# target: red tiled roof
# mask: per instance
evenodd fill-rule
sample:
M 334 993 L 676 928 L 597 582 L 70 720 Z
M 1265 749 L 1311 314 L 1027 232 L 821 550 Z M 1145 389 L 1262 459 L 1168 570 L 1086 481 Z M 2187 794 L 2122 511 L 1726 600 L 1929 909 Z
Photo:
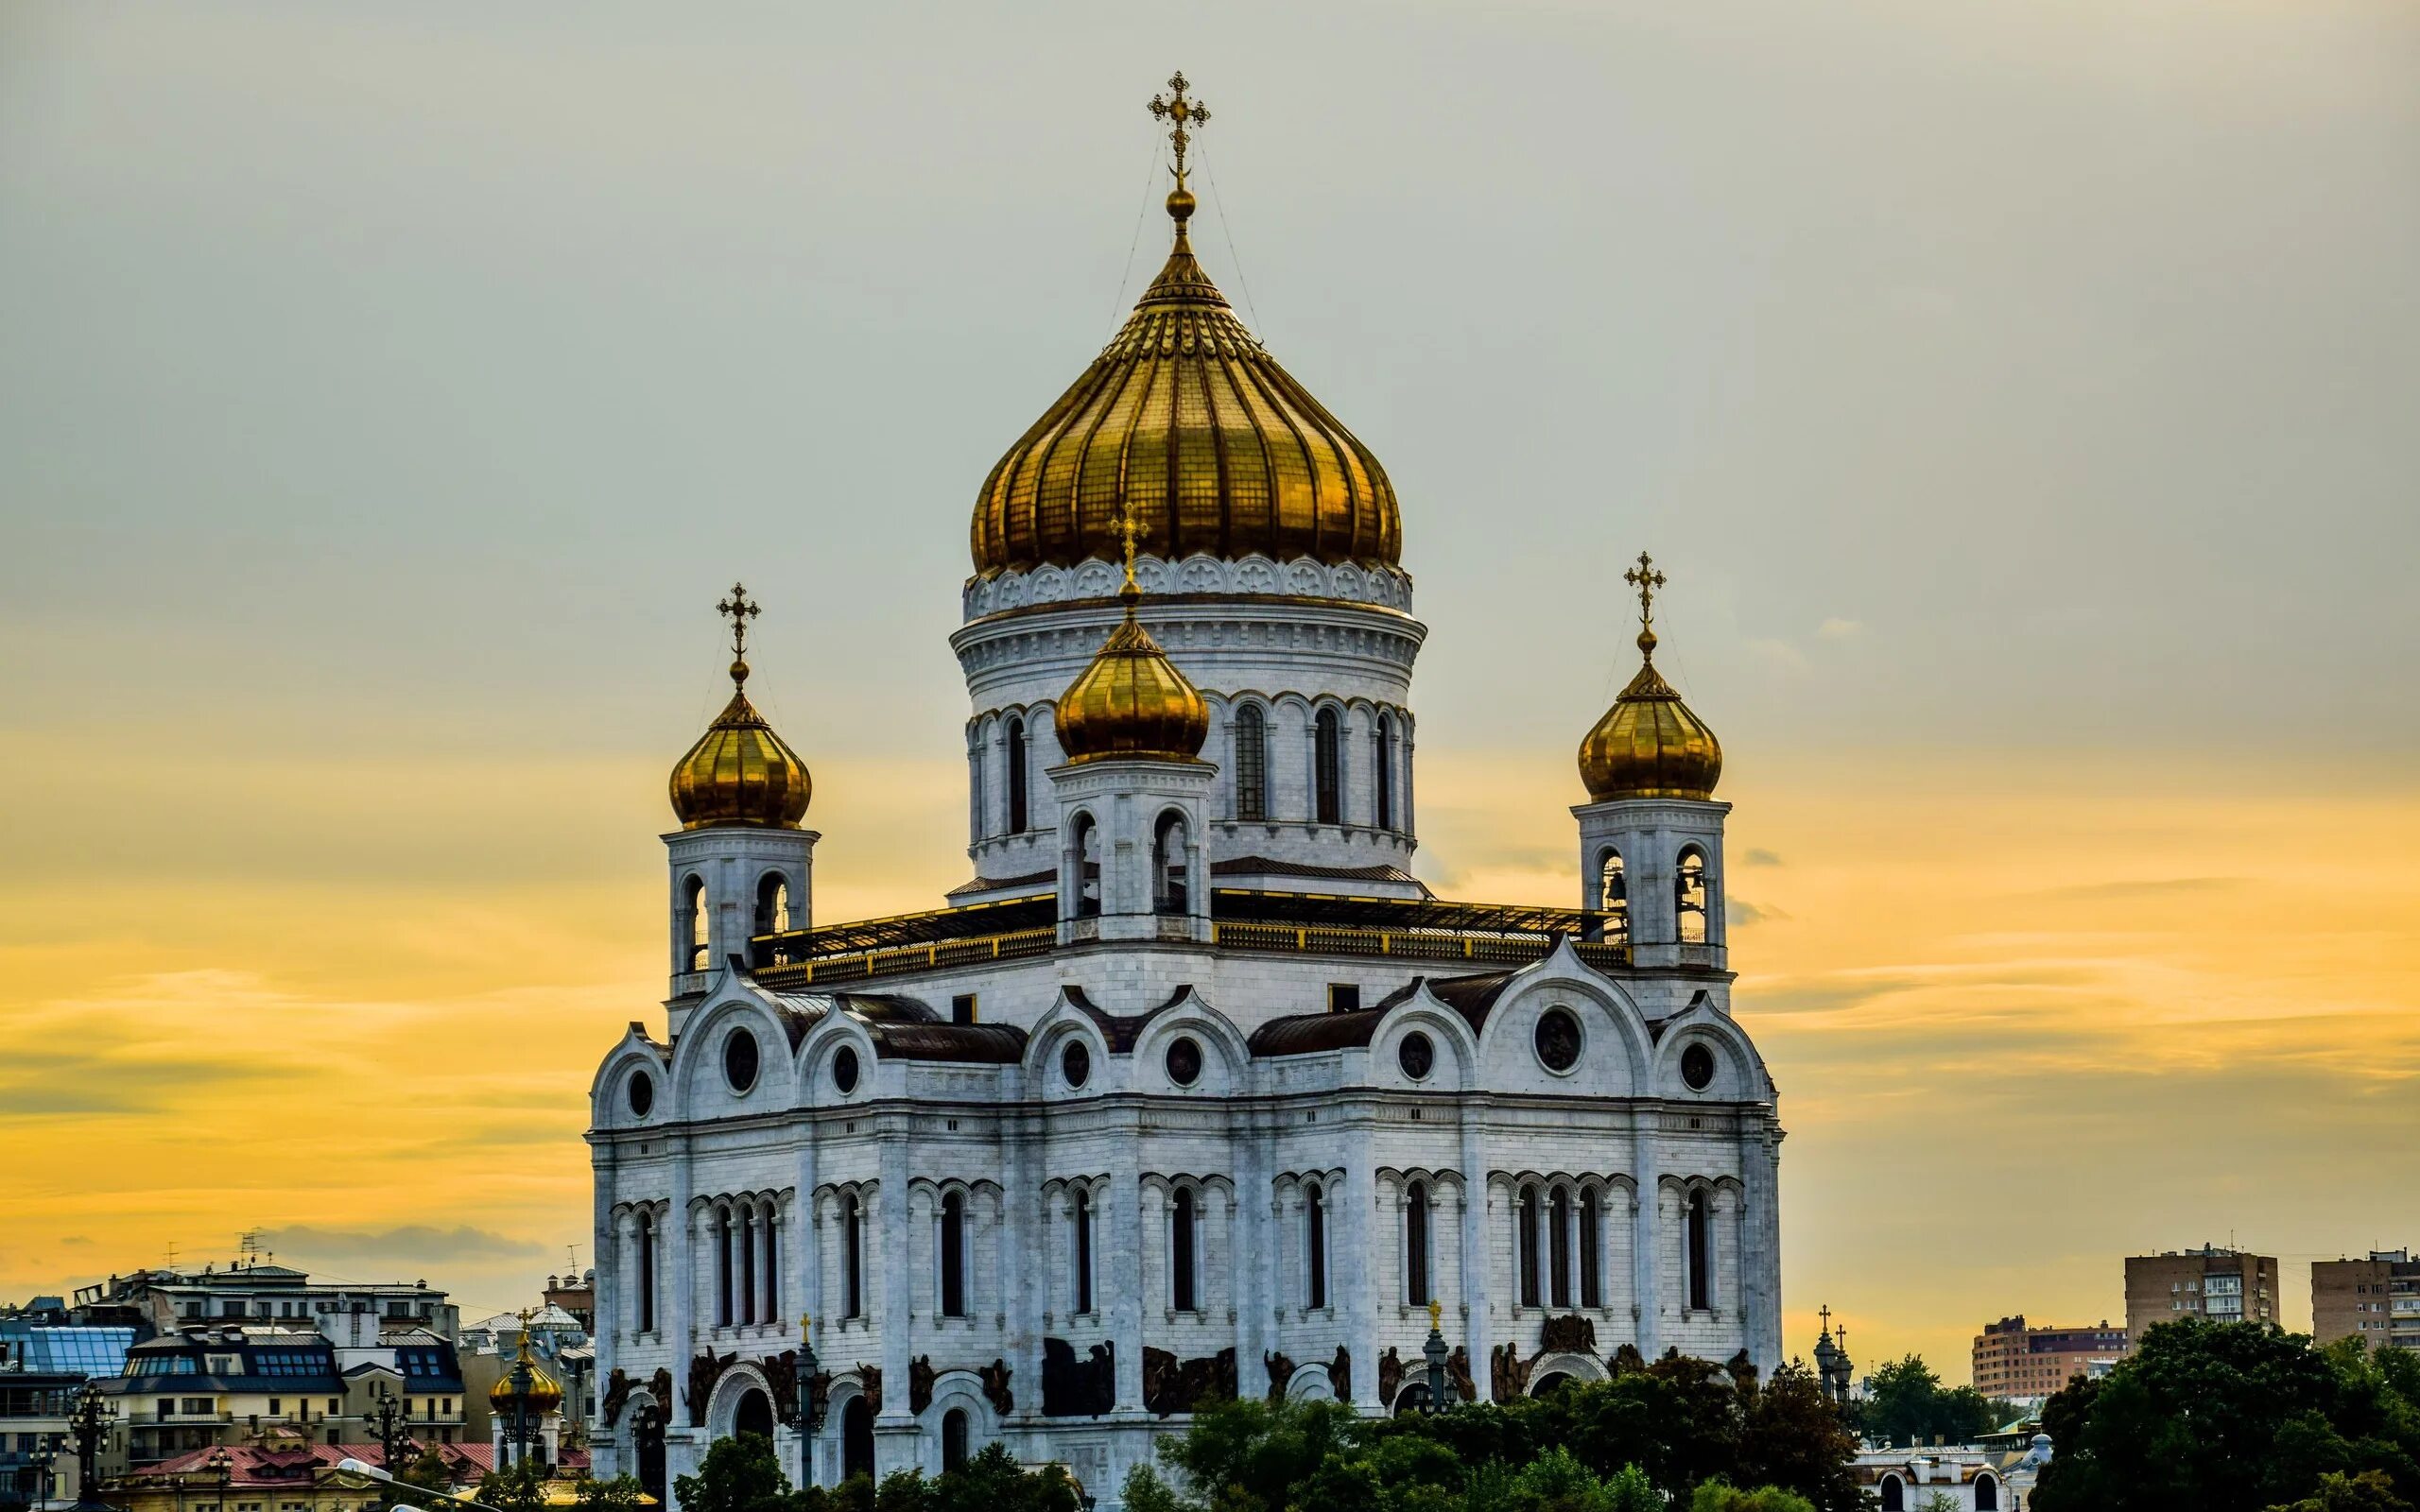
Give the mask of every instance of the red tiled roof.
M 292 1485 L 349 1458 L 384 1468 L 383 1445 L 371 1442 L 344 1444 L 296 1443 L 290 1446 L 250 1444 L 229 1446 L 224 1450 L 233 1486 Z M 458 1482 L 470 1480 L 494 1470 L 495 1454 L 493 1443 L 480 1442 L 469 1444 L 422 1444 L 421 1452 L 439 1453 Z M 134 1473 L 138 1476 L 216 1475 L 215 1448 L 192 1451 Z M 559 1456 L 560 1469 L 574 1471 L 587 1469 L 591 1458 L 585 1450 L 563 1450 Z

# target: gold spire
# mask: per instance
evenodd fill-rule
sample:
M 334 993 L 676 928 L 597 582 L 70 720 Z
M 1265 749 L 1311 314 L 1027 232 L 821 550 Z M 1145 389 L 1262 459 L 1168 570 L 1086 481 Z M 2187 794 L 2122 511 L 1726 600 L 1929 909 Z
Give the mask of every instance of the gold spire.
M 536 1362 L 530 1348 L 530 1324 L 535 1314 L 530 1309 L 525 1308 L 518 1313 L 521 1328 L 514 1363 L 490 1390 L 491 1406 L 501 1413 L 510 1413 L 518 1400 L 513 1378 L 515 1369 L 526 1366 L 527 1373 L 527 1408 L 532 1415 L 541 1417 L 562 1407 L 563 1390 Z
M 1124 551 L 1124 579 L 1118 595 L 1123 614 L 1092 661 L 1063 693 L 1057 707 L 1056 727 L 1060 744 L 1071 764 L 1111 758 L 1194 762 L 1208 733 L 1208 707 L 1194 685 L 1170 662 L 1139 621 L 1138 607 L 1142 596 L 1135 574 L 1137 526 L 1130 512 L 1118 522 Z
M 1087 369 L 996 463 L 978 494 L 969 531 L 974 569 L 982 576 L 1116 558 L 1120 514 L 1132 515 L 1142 551 L 1171 561 L 1199 553 L 1233 562 L 1249 556 L 1394 568 L 1400 560 L 1401 519 L 1395 493 L 1376 457 L 1270 356 L 1234 312 L 1193 253 L 1186 230 L 1196 203 L 1187 182 L 1192 133 L 1210 118 L 1180 72 L 1150 105 L 1153 117 L 1169 123 L 1175 184 L 1167 200 L 1175 230 L 1170 253 L 1126 322 Z
M 743 584 L 735 583 L 730 597 L 717 604 L 717 611 L 733 621 L 733 659 L 729 671 L 735 687 L 730 702 L 672 770 L 669 785 L 672 807 L 686 831 L 719 825 L 798 828 L 811 799 L 811 778 L 805 764 L 770 728 L 743 693 L 750 671 L 745 656 L 748 621 L 761 613 L 761 606 L 749 599 Z
M 1644 551 L 1622 579 L 1638 591 L 1640 629 L 1636 640 L 1643 664 L 1608 712 L 1582 742 L 1578 758 L 1581 774 L 1594 801 L 1643 798 L 1709 799 L 1722 768 L 1719 740 L 1652 666 L 1651 656 L 1659 642 L 1651 627 L 1653 596 L 1667 580 Z

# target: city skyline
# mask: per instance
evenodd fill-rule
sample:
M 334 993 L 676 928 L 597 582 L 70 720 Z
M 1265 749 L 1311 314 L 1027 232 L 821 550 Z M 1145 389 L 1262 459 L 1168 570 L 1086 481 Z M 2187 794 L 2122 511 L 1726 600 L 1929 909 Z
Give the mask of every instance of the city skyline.
M 1570 904 L 1571 750 L 1634 663 L 1620 566 L 1644 548 L 1668 571 L 1657 660 L 1724 741 L 1738 1007 L 1780 1083 L 1787 1349 L 1803 1355 L 1828 1302 L 1864 1368 L 1912 1348 L 1955 1382 L 1974 1331 L 2008 1312 L 2068 1325 L 2123 1314 L 2122 1257 L 2218 1242 L 2281 1258 L 2289 1325 L 2308 1326 L 2308 1261 L 2408 1244 L 2420 1229 L 2414 842 L 2410 511 L 2420 107 L 2392 87 L 2393 9 L 2079 11 L 1942 23 L 1879 5 L 1826 27 L 1772 7 L 1751 29 L 1639 10 L 1319 17 L 1284 59 L 1206 27 L 1097 17 L 1021 72 L 995 17 L 938 39 L 874 17 L 669 25 L 607 10 L 575 29 L 522 17 L 232 9 L 219 20 L 21 14 L 0 70 L 0 495 L 10 516 L 0 763 L 12 793 L 0 881 L 0 1148 L 16 1230 L 0 1241 L 0 1295 L 23 1297 L 263 1228 L 292 1262 L 343 1276 L 413 1272 L 500 1312 L 586 1240 L 585 1078 L 627 1019 L 659 1020 L 663 775 L 727 694 L 714 598 L 736 575 L 763 603 L 749 692 L 814 769 L 824 919 L 927 908 L 964 878 L 961 699 L 947 653 L 967 506 L 990 463 L 1120 318 L 1151 266 L 1149 89 L 1181 61 L 1223 112 L 1206 146 L 1201 253 L 1270 345 L 1389 465 L 1430 637 L 1420 672 L 1422 877 L 1455 897 Z M 1309 87 L 1358 70 L 1423 92 L 1359 101 Z

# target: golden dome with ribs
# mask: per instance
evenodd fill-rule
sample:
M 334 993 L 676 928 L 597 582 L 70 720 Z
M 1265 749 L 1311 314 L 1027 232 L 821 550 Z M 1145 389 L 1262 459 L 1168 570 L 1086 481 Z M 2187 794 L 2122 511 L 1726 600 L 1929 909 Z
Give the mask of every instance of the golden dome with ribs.
M 1120 596 L 1124 613 L 1092 661 L 1063 694 L 1054 711 L 1058 740 L 1071 764 L 1117 758 L 1185 762 L 1196 761 L 1208 734 L 1209 716 L 1206 703 L 1195 686 L 1171 663 L 1136 616 L 1140 594 L 1130 567 Z
M 1376 457 L 1263 350 L 1196 261 L 1185 230 L 1195 198 L 1181 186 L 1167 200 L 1176 226 L 1174 249 L 1126 323 L 1088 369 L 994 467 L 978 496 L 970 530 L 974 567 L 980 575 L 1119 558 L 1119 519 L 1131 511 L 1142 551 L 1171 560 L 1201 553 L 1230 560 L 1250 555 L 1392 567 L 1399 561 L 1401 527 L 1396 497 Z
M 1582 742 L 1577 756 L 1581 772 L 1593 801 L 1651 798 L 1709 799 L 1721 772 L 1722 756 L 1717 737 L 1651 665 L 1651 655 L 1658 639 L 1644 627 L 1636 640 L 1643 656 L 1642 667 Z

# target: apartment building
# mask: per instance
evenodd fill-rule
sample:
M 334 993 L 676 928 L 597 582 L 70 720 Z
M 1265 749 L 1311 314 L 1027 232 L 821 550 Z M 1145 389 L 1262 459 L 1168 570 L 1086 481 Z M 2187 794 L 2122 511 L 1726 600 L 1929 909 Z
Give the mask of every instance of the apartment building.
M 2072 1377 L 2091 1374 L 2096 1363 L 2113 1363 L 2126 1351 L 2127 1332 L 2104 1320 L 2096 1326 L 2060 1327 L 2029 1325 L 2022 1314 L 1987 1324 L 1972 1342 L 1972 1375 L 1974 1387 L 1988 1397 L 2007 1399 L 2034 1405 L 2065 1386 Z
M 2212 1322 L 2276 1322 L 2279 1316 L 2280 1290 L 2276 1259 L 2206 1245 L 2198 1248 L 2125 1259 L 2128 1349 L 2138 1347 L 2150 1327 L 2187 1317 L 2200 1317 Z
M 458 1308 L 424 1280 L 372 1283 L 315 1281 L 307 1272 L 269 1262 L 243 1259 L 225 1266 L 164 1267 L 141 1270 L 78 1290 L 75 1299 L 78 1309 L 104 1307 L 129 1310 L 154 1332 L 163 1334 L 204 1325 L 269 1325 L 313 1329 L 338 1339 L 357 1333 L 373 1343 L 380 1330 L 409 1326 L 427 1329 L 450 1340 L 459 1332 Z
M 2406 1249 L 2369 1251 L 2367 1258 L 2315 1262 L 2311 1268 L 2314 1335 L 2323 1345 L 2344 1337 L 2360 1337 L 2375 1348 L 2390 1346 L 2420 1350 L 2420 1263 Z

